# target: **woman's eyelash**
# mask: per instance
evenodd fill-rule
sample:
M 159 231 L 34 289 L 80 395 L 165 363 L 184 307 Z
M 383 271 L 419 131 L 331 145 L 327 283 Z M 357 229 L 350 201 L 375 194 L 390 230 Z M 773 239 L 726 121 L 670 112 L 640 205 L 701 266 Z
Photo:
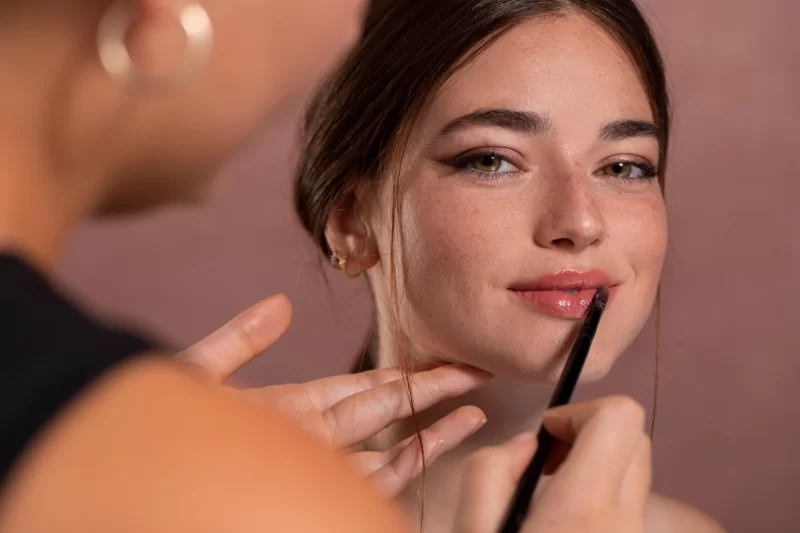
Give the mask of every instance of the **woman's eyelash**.
M 519 171 L 518 167 L 514 164 L 508 156 L 498 151 L 491 150 L 483 152 L 473 152 L 459 157 L 449 164 L 454 168 L 475 174 L 485 178 L 493 176 L 502 176 Z
M 620 160 L 608 164 L 601 168 L 600 172 L 604 175 L 624 181 L 651 180 L 659 176 L 659 171 L 658 167 L 643 161 L 636 161 Z
M 449 164 L 454 168 L 475 175 L 483 179 L 493 179 L 509 175 L 520 170 L 511 160 L 509 156 L 497 150 L 488 150 L 481 152 L 473 152 L 458 157 Z M 623 181 L 649 181 L 659 177 L 659 168 L 645 161 L 633 161 L 623 159 L 606 164 L 598 172 L 602 175 Z

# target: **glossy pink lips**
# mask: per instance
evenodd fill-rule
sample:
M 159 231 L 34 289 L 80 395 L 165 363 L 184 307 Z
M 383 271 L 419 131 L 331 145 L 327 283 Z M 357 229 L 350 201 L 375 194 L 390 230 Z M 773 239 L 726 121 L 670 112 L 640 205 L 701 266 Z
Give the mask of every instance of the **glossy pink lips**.
M 610 289 L 609 302 L 614 296 L 618 285 L 605 271 L 593 270 L 584 272 L 570 271 L 564 271 L 539 277 L 533 281 L 517 283 L 511 286 L 510 290 L 523 300 L 541 311 L 550 315 L 562 318 L 577 319 L 585 315 L 598 288 L 605 286 Z

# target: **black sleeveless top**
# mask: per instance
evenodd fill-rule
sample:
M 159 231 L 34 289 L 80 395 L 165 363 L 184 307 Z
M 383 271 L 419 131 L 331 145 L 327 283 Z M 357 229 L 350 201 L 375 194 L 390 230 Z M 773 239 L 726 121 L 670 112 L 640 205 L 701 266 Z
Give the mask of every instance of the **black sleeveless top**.
M 76 308 L 43 277 L 23 261 L 11 255 L 0 254 L 0 485 L 4 481 L 16 460 L 40 429 L 79 392 L 113 366 L 137 354 L 153 350 L 152 344 L 130 334 L 103 326 Z

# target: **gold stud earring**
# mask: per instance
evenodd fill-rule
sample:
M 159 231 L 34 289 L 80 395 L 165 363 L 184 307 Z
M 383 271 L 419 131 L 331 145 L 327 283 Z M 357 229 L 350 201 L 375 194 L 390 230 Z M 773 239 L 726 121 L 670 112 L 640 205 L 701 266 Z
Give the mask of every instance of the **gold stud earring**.
M 173 72 L 163 76 L 148 75 L 138 72 L 129 52 L 126 42 L 126 36 L 135 20 L 135 9 L 131 0 L 115 0 L 103 15 L 97 30 L 97 49 L 102 66 L 111 77 L 121 84 L 143 86 L 147 88 L 176 85 L 185 82 L 200 71 L 209 61 L 214 43 L 214 35 L 211 21 L 205 8 L 197 2 L 188 2 L 177 12 L 177 17 L 186 36 L 186 49 L 182 63 Z
M 355 279 L 361 276 L 361 272 L 360 272 L 351 273 L 348 265 L 349 259 L 345 256 L 334 252 L 331 257 L 331 263 L 336 269 L 341 271 L 345 276 L 351 279 Z

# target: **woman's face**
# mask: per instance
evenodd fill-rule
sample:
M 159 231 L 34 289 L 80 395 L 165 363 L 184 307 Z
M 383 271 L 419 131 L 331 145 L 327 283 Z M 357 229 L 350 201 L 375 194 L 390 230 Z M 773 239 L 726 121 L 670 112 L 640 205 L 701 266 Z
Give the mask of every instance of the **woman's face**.
M 519 379 L 552 379 L 558 375 L 589 301 L 598 285 L 611 285 L 612 297 L 584 371 L 584 379 L 601 378 L 642 329 L 654 303 L 667 241 L 665 206 L 655 172 L 659 164 L 659 145 L 648 99 L 637 72 L 615 41 L 585 17 L 532 20 L 507 33 L 446 84 L 416 123 L 400 184 L 398 221 L 403 248 L 399 279 L 401 320 L 417 350 L 425 355 L 468 363 L 495 373 Z M 390 245 L 386 211 L 377 220 L 378 249 L 385 258 Z M 380 306 L 387 307 L 388 267 L 374 274 Z

